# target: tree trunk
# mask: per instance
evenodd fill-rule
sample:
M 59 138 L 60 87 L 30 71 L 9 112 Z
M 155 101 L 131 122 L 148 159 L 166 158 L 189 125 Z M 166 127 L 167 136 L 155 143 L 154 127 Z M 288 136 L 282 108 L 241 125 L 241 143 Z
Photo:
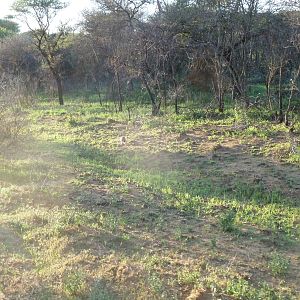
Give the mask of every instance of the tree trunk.
M 123 111 L 123 97 L 121 92 L 120 79 L 119 74 L 117 71 L 115 75 L 116 77 L 117 83 L 118 97 L 119 103 L 118 107 L 120 113 L 121 112 Z
M 269 77 L 268 78 L 266 82 L 267 96 L 267 98 L 270 110 L 274 109 L 272 108 L 271 93 L 271 81 Z
M 59 103 L 60 105 L 64 105 L 63 92 L 63 88 L 62 79 L 60 74 L 58 70 L 53 64 L 48 54 L 42 49 L 40 45 L 39 44 L 38 48 L 42 55 L 46 61 L 51 72 L 56 82 L 57 86 L 58 97 Z
M 224 113 L 224 98 L 223 94 L 219 92 L 218 98 L 219 106 L 219 111 L 220 113 Z
M 283 107 L 282 90 L 282 64 L 279 69 L 279 75 L 278 92 L 279 108 L 279 121 L 281 124 L 284 120 L 283 111 Z
M 59 103 L 60 105 L 64 105 L 63 92 L 63 88 L 61 76 L 58 74 L 54 74 L 55 80 L 56 80 L 57 88 Z
M 152 92 L 144 75 L 142 75 L 142 80 L 145 86 L 151 101 L 152 107 L 152 116 L 157 116 L 159 114 L 160 108 L 160 103 L 158 104 L 156 103 L 155 96 Z
M 223 81 L 222 74 L 220 73 L 217 80 L 218 80 L 217 86 L 218 92 L 217 90 L 217 95 L 219 107 L 219 111 L 220 113 L 224 113 L 224 96 Z
M 175 97 L 175 112 L 178 116 L 179 112 L 178 99 L 178 98 L 177 94 Z
M 285 125 L 288 126 L 290 125 L 289 118 L 289 114 L 291 110 L 291 102 L 294 95 L 294 92 L 298 90 L 297 86 L 296 85 L 298 79 L 300 74 L 300 63 L 296 71 L 295 72 L 293 77 L 290 82 L 290 93 L 288 101 L 288 105 L 285 114 Z
M 173 83 L 175 94 L 175 114 L 179 115 L 177 114 L 179 114 L 178 98 L 178 87 L 177 83 L 175 79 L 173 79 Z
M 219 67 L 219 65 L 218 63 L 215 67 L 215 72 L 216 76 L 215 77 L 212 81 L 213 90 L 215 98 L 218 104 L 218 109 L 220 113 L 223 113 L 224 111 L 224 96 L 223 83 L 222 72 Z

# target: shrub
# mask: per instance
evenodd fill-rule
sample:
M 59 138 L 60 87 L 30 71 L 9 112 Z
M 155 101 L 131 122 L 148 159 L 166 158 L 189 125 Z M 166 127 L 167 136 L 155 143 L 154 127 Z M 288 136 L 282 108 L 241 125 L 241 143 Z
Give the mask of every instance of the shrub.
M 230 211 L 226 213 L 221 217 L 220 222 L 221 227 L 223 231 L 228 232 L 232 232 L 236 230 L 235 224 L 236 212 L 232 210 L 230 210 Z
M 268 263 L 269 268 L 274 276 L 283 276 L 287 274 L 290 266 L 290 262 L 288 259 L 281 255 L 277 253 L 273 253 L 270 258 L 269 265 Z
M 23 101 L 26 97 L 24 95 L 24 88 L 22 85 L 22 80 L 17 77 L 11 77 L 6 75 L 0 78 L 0 92 L 1 90 L 0 98 L 0 141 L 1 147 L 11 143 L 17 139 L 21 132 L 24 127 L 24 113 L 22 109 Z

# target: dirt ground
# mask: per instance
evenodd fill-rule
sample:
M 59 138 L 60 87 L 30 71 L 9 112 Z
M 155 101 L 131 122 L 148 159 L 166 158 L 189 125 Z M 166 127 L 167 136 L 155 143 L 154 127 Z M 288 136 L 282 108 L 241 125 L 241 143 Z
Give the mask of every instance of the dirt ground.
M 282 213 L 292 219 L 291 215 L 299 209 L 300 189 L 300 166 L 285 163 L 276 153 L 264 155 L 260 151 L 276 140 L 263 140 L 256 137 L 245 139 L 238 136 L 225 136 L 225 132 L 239 130 L 232 127 L 206 125 L 181 133 L 156 133 L 120 123 L 93 126 L 81 132 L 79 128 L 68 142 L 62 143 L 58 137 L 67 136 L 59 120 L 53 117 L 49 132 L 43 128 L 35 131 L 33 137 L 29 137 L 1 154 L 0 189 L 0 299 L 245 299 L 298 299 L 300 291 L 300 248 L 298 237 L 288 237 L 279 229 L 275 232 L 272 227 L 263 226 L 259 223 L 245 221 L 246 215 L 236 220 L 237 232 L 227 232 L 220 228 L 220 217 L 231 207 L 231 200 L 218 200 L 224 191 L 230 195 L 236 195 L 232 202 L 242 204 L 244 215 L 247 209 L 261 209 L 242 202 L 244 187 L 263 188 L 263 193 L 280 192 L 283 198 L 288 200 L 290 210 Z M 191 188 L 190 196 L 210 199 L 198 214 L 179 205 Z M 84 140 L 87 133 L 91 141 L 101 138 L 99 145 L 85 145 L 83 150 L 78 138 Z M 270 269 L 271 253 L 279 253 L 283 259 Z M 288 264 L 287 274 L 275 274 L 278 268 L 284 268 L 287 260 Z M 164 193 L 160 185 L 165 180 L 172 192 Z M 121 131 L 126 134 L 126 143 L 120 145 L 118 140 Z M 299 225 L 298 215 L 294 215 L 293 226 Z M 47 131 L 48 139 L 39 136 Z M 268 288 L 262 287 L 260 283 L 266 283 Z M 172 179 L 177 173 L 179 179 Z M 112 168 L 116 174 L 110 174 Z

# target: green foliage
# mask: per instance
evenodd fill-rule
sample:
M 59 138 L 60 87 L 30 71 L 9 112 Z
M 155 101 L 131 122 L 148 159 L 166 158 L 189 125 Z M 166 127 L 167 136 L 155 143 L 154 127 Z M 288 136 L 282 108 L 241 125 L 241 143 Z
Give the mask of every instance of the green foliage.
M 116 296 L 112 293 L 108 291 L 108 290 L 101 281 L 99 281 L 93 286 L 91 291 L 90 294 L 87 299 L 90 300 L 115 300 L 116 298 Z
M 13 9 L 19 13 L 25 14 L 29 14 L 30 13 L 34 14 L 34 10 L 35 11 L 40 15 L 38 16 L 46 16 L 44 15 L 46 11 L 56 10 L 60 10 L 66 7 L 67 4 L 64 1 L 60 0 L 16 0 L 13 5 Z
M 86 286 L 85 278 L 84 274 L 80 271 L 73 271 L 65 276 L 63 283 L 63 289 L 67 296 L 79 296 L 85 290 Z
M 229 294 L 234 296 L 239 299 L 254 299 L 253 296 L 253 290 L 250 285 L 249 282 L 243 279 L 237 279 L 239 280 L 234 280 L 230 281 L 227 285 L 227 291 Z
M 236 213 L 235 211 L 231 210 L 231 211 L 224 213 L 221 217 L 220 221 L 220 225 L 223 231 L 226 232 L 234 232 L 236 229 L 235 225 Z
M 0 19 L 0 39 L 2 39 L 16 34 L 19 32 L 19 28 L 18 24 L 11 20 L 7 19 Z
M 200 276 L 200 270 L 196 270 L 192 271 L 189 269 L 185 269 L 180 271 L 179 271 L 177 275 L 178 277 L 178 283 L 182 285 L 195 285 L 199 282 Z
M 244 279 L 240 278 L 229 281 L 227 284 L 227 293 L 231 295 L 236 299 L 247 300 L 258 300 L 262 299 L 267 300 L 271 300 L 290 299 L 289 297 L 285 298 L 283 295 L 283 297 L 279 294 L 273 289 L 265 283 L 261 284 L 259 288 L 254 288 L 249 282 Z
M 154 273 L 151 273 L 148 278 L 148 283 L 151 289 L 157 294 L 161 294 L 163 291 L 164 287 L 163 283 L 159 275 Z
M 275 252 L 276 253 L 272 253 L 268 266 L 274 276 L 283 276 L 287 275 L 288 272 L 290 267 L 290 260 L 286 258 L 280 254 Z

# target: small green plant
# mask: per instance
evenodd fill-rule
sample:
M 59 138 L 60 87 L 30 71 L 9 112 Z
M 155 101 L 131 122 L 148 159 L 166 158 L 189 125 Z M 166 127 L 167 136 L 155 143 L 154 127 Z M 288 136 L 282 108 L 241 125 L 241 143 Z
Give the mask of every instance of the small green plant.
M 156 266 L 160 266 L 163 265 L 163 258 L 157 255 L 153 255 L 149 256 L 151 255 L 145 257 L 144 261 L 146 268 L 151 269 Z
M 234 296 L 238 299 L 253 299 L 253 289 L 246 280 L 240 278 L 238 279 L 232 280 L 228 282 L 227 287 L 227 293 Z
M 290 267 L 290 263 L 289 259 L 285 258 L 285 257 L 278 253 L 273 253 L 270 258 L 270 260 L 268 266 L 274 276 L 284 276 L 287 274 Z
M 236 216 L 236 212 L 232 210 L 230 210 L 230 211 L 222 215 L 220 221 L 220 225 L 223 231 L 226 232 L 234 232 L 236 229 L 235 222 Z
M 114 215 L 115 214 L 107 213 L 108 214 L 101 213 L 99 216 L 99 222 L 104 229 L 105 227 L 105 229 L 113 232 L 116 231 L 119 226 L 121 226 L 122 222 L 124 223 L 124 220 L 121 219 Z
M 115 296 L 110 293 L 101 282 L 97 282 L 92 289 L 90 294 L 88 298 L 86 299 L 91 300 L 112 300 L 116 299 Z
M 78 121 L 73 118 L 70 118 L 68 122 L 71 127 L 76 127 L 78 125 Z
M 212 250 L 215 250 L 217 247 L 217 243 L 215 238 L 211 239 L 210 243 L 211 241 L 211 246 Z
M 175 239 L 179 241 L 180 240 L 183 238 L 183 234 L 181 228 L 177 227 L 175 230 L 175 234 L 174 235 Z
M 79 271 L 74 271 L 66 276 L 63 282 L 63 289 L 66 295 L 71 296 L 77 296 L 81 294 L 85 289 L 86 285 L 85 281 L 85 277 L 83 273 Z
M 163 283 L 159 275 L 155 274 L 151 274 L 148 279 L 148 282 L 151 288 L 155 293 L 159 294 L 163 292 Z
M 195 285 L 198 281 L 200 277 L 200 273 L 199 270 L 194 270 L 194 271 L 187 269 L 185 269 L 179 272 L 178 273 L 178 280 L 179 284 L 186 285 Z
M 288 296 L 285 298 L 281 297 L 283 296 L 267 284 L 264 282 L 262 283 L 257 287 L 252 286 L 247 280 L 240 278 L 236 279 L 233 279 L 227 282 L 226 292 L 234 297 L 234 299 L 253 300 L 262 300 L 260 299 L 267 300 L 288 299 L 292 299 Z

